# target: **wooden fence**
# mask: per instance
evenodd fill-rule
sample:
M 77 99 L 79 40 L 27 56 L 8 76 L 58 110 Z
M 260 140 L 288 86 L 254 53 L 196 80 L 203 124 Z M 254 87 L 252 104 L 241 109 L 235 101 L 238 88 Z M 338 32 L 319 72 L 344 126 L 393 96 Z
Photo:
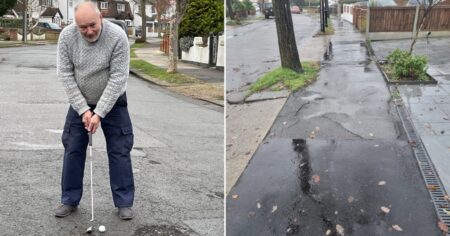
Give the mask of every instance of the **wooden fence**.
M 166 34 L 163 36 L 163 40 L 160 44 L 160 51 L 164 52 L 167 56 L 169 52 L 169 43 L 170 41 L 169 34 Z
M 415 19 L 416 7 L 413 6 L 409 7 L 370 7 L 370 32 L 412 32 Z M 438 6 L 433 8 L 424 23 L 422 31 L 450 31 L 450 6 Z M 362 31 L 365 30 L 366 24 L 365 18 L 367 17 L 366 7 L 353 7 L 353 25 Z M 419 19 L 424 15 L 424 9 L 419 9 Z M 420 21 L 418 19 L 417 26 L 419 28 Z

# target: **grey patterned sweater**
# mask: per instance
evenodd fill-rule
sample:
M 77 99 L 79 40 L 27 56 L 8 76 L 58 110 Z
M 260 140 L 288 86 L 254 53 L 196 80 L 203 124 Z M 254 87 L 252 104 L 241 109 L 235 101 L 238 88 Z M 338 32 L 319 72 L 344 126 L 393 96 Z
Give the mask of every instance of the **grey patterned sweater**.
M 124 31 L 118 26 L 106 20 L 103 20 L 102 32 L 98 40 L 93 43 L 86 41 L 79 32 L 76 25 L 72 24 L 64 28 L 59 37 L 57 57 L 57 71 L 58 77 L 62 82 L 70 103 L 74 110 L 80 115 L 89 109 L 88 105 L 96 105 L 94 113 L 104 118 L 112 108 L 119 96 L 125 92 L 129 73 L 129 46 L 127 37 Z

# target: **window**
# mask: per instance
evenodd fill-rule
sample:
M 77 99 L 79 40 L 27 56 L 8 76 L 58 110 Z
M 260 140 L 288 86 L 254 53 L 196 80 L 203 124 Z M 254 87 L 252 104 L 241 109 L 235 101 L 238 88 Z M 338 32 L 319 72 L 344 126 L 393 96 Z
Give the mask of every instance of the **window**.
M 100 8 L 101 10 L 106 9 L 108 9 L 108 2 L 100 2 Z
M 41 2 L 41 6 L 45 6 L 50 7 L 52 6 L 52 0 L 42 0 Z
M 125 5 L 123 4 L 117 4 L 117 8 L 118 12 L 122 12 L 125 11 Z

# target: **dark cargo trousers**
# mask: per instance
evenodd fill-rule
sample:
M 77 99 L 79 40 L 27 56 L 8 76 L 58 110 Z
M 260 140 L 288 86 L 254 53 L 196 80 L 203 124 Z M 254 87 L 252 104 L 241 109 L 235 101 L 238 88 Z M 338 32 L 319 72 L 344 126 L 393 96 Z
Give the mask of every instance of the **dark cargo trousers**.
M 134 137 L 132 129 L 132 126 L 127 107 L 126 94 L 123 94 L 118 100 L 112 109 L 101 121 L 101 126 L 106 140 L 109 163 L 109 167 L 110 185 L 115 207 L 132 207 L 134 199 L 134 193 L 135 189 L 130 154 L 133 144 Z M 61 203 L 67 205 L 77 206 L 81 199 L 83 191 L 83 180 L 86 156 L 86 151 L 88 143 L 88 134 L 82 122 L 82 118 L 70 105 L 67 115 L 62 136 L 62 142 L 65 149 L 61 184 L 62 190 Z M 95 106 L 91 106 L 92 111 Z

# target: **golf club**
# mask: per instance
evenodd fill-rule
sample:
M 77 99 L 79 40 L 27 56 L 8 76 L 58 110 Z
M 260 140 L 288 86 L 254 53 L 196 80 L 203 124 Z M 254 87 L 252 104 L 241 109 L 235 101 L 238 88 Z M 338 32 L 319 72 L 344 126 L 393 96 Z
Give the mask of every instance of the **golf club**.
M 90 132 L 88 133 L 89 137 L 89 145 L 90 163 L 90 183 L 91 201 L 91 222 L 94 221 L 94 205 L 93 188 L 93 165 L 92 148 L 92 133 Z
M 94 220 L 94 207 L 93 188 L 93 166 L 92 147 L 92 133 L 90 132 L 88 132 L 89 140 L 89 145 L 88 143 L 89 148 L 90 164 L 90 182 L 91 208 L 91 220 L 89 221 L 93 222 Z M 85 233 L 91 234 L 90 233 L 92 232 L 93 228 L 91 225 L 90 227 L 88 227 Z

